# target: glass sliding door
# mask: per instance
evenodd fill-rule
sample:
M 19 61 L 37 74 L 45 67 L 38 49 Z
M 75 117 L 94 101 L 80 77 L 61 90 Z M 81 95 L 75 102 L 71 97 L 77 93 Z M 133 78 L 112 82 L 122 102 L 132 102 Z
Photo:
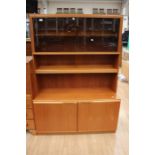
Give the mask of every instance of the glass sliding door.
M 119 28 L 119 19 L 95 18 L 78 18 L 72 17 L 70 18 L 37 18 L 33 19 L 34 25 L 34 31 L 35 51 L 38 52 L 77 52 L 81 51 L 86 52 L 92 52 L 117 51 L 117 47 Z

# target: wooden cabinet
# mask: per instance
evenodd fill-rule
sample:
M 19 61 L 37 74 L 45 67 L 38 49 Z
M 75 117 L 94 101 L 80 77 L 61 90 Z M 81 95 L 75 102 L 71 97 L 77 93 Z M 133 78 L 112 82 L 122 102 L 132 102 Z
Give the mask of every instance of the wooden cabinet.
M 77 104 L 71 103 L 50 103 L 46 104 L 34 104 L 35 113 L 36 121 L 36 127 L 37 133 L 48 133 L 55 132 L 53 133 L 60 132 L 76 132 L 77 130 Z
M 101 132 L 105 131 L 105 132 L 109 131 L 113 132 L 116 130 L 118 118 L 120 102 L 120 100 L 111 100 L 107 101 L 101 101 L 72 103 L 50 103 L 42 104 L 44 103 L 34 104 L 34 105 L 36 121 L 36 129 L 37 133 L 49 133 L 70 132 Z
M 117 126 L 117 122 L 119 110 L 120 101 L 118 100 L 114 101 L 109 101 L 111 102 L 104 101 L 106 102 L 101 101 L 97 102 L 81 103 L 78 104 L 78 131 L 80 132 L 82 132 L 101 131 L 99 132 L 103 131 L 107 132 L 108 131 L 115 131 Z
M 31 45 L 32 53 L 34 61 L 34 74 L 33 89 L 34 94 L 32 97 L 34 109 L 34 119 L 36 127 L 36 133 L 41 133 L 86 132 L 110 132 L 116 130 L 119 110 L 120 101 L 117 96 L 117 81 L 119 66 L 119 62 L 122 50 L 121 44 L 122 20 L 122 16 L 118 15 L 102 15 L 98 14 L 94 15 L 82 14 L 52 14 L 48 15 L 42 14 L 30 14 Z

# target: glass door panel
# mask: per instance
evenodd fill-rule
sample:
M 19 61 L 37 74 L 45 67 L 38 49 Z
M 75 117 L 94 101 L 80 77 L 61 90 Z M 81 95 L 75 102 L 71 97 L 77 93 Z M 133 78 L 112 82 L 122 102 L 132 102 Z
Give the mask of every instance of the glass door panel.
M 37 18 L 33 19 L 34 25 L 35 50 L 37 52 L 78 52 L 82 51 L 89 52 L 94 52 L 101 51 L 99 52 L 110 51 L 117 51 L 117 49 L 119 21 L 118 19 L 114 19 L 92 18 L 77 18 L 71 17 L 73 18 Z
M 118 38 L 119 28 L 119 20 L 117 19 L 92 18 L 87 18 L 86 21 L 86 51 L 117 51 Z

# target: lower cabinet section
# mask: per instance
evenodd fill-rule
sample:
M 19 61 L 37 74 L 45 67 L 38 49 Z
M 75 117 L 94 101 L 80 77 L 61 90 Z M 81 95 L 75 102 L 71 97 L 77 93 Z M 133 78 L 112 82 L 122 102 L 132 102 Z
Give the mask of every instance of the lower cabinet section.
M 39 133 L 46 133 L 63 132 L 73 132 L 77 131 L 77 104 L 64 103 L 64 104 L 59 103 L 57 104 L 34 104 L 34 108 L 36 127 L 36 132 Z
M 116 130 L 118 117 L 119 111 L 120 102 L 99 102 L 95 103 L 95 102 L 93 103 L 79 103 L 78 106 L 78 128 L 79 132 L 97 132 L 102 131 L 107 132 L 111 132 Z
M 57 103 L 59 104 L 54 103 L 42 104 L 43 103 L 35 104 L 34 105 L 35 123 L 36 127 L 36 131 L 38 134 L 41 133 L 45 133 L 74 132 L 113 132 L 116 130 L 117 126 L 118 116 L 119 113 L 120 101 L 118 100 L 115 101 L 109 102 L 90 102 L 88 103 L 84 102 L 74 103 Z

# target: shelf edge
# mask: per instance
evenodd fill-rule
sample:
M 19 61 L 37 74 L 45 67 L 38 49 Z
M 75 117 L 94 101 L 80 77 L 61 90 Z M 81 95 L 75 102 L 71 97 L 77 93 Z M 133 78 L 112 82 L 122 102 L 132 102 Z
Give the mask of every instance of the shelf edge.
M 36 55 L 118 55 L 121 53 L 119 52 L 34 52 L 31 54 Z

